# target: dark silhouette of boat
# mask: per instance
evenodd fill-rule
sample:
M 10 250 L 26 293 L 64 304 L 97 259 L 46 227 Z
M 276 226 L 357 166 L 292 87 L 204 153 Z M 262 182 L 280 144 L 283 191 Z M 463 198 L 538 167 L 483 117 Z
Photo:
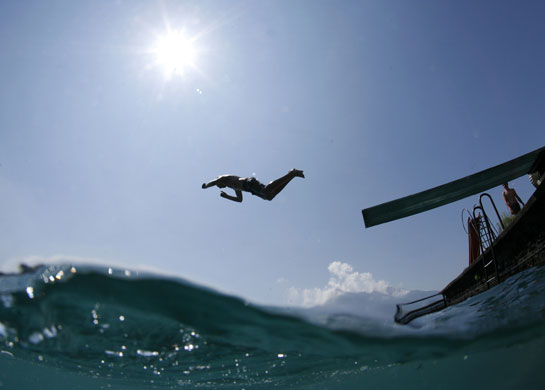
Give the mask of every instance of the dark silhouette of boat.
M 545 147 L 534 151 L 507 162 L 458 180 L 409 196 L 366 209 L 362 211 L 366 227 L 372 226 L 391 221 L 438 207 L 481 192 L 527 174 L 541 179 L 533 180 L 536 190 L 511 223 L 496 234 L 494 227 L 483 203 L 493 207 L 501 224 L 501 219 L 491 197 L 485 193 L 481 195 L 479 205 L 474 208 L 472 217 L 482 221 L 481 235 L 482 239 L 480 255 L 456 278 L 437 294 L 416 301 L 398 304 L 395 321 L 402 324 L 407 324 L 415 318 L 440 310 L 463 301 L 472 296 L 479 294 L 500 283 L 509 277 L 531 267 L 545 263 L 545 185 L 543 185 L 545 168 Z M 477 216 L 476 211 L 482 216 Z

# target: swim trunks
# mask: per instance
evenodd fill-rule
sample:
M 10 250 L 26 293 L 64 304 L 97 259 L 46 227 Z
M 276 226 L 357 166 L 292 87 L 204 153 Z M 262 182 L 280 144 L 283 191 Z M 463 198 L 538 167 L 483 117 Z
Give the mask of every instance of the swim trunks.
M 516 203 L 512 203 L 508 204 L 508 206 L 510 210 L 512 215 L 517 215 L 520 211 L 521 210 L 520 206 L 517 201 Z
M 243 186 L 243 190 L 249 192 L 253 195 L 266 199 L 264 193 L 263 193 L 265 186 L 263 184 L 253 177 L 249 177 L 244 180 Z

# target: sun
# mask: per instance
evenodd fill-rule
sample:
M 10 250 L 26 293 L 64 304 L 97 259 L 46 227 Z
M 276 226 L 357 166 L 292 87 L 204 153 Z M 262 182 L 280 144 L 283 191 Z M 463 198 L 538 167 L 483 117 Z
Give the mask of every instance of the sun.
M 176 75 L 183 76 L 189 68 L 195 68 L 196 52 L 194 45 L 194 40 L 186 36 L 182 30 L 176 31 L 169 31 L 166 35 L 158 37 L 155 45 L 152 51 L 155 55 L 156 65 L 163 69 L 167 78 L 171 78 Z

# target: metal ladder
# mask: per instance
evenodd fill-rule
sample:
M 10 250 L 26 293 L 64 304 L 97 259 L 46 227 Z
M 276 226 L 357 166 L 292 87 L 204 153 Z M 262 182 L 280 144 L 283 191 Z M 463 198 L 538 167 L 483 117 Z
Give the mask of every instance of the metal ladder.
M 495 240 L 497 236 L 483 207 L 483 197 L 487 197 L 492 205 L 502 228 L 504 230 L 504 225 L 493 200 L 488 193 L 482 193 L 479 198 L 479 205 L 476 205 L 473 209 L 473 218 L 477 221 L 476 211 L 480 211 L 482 214 L 482 218 L 485 223 L 480 225 L 479 230 L 481 245 L 481 252 L 483 255 L 483 266 L 484 276 L 488 289 L 491 283 L 496 284 L 500 284 L 500 279 L 498 273 L 493 245 L 492 244 Z M 491 258 L 487 263 L 484 254 L 484 253 L 487 248 L 490 248 Z

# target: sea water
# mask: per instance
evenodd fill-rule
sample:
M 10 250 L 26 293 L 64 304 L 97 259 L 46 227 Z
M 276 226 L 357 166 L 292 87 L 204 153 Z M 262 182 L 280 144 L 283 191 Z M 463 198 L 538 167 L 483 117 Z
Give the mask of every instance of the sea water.
M 458 389 L 462 388 L 545 389 L 545 267 L 528 269 L 480 295 L 437 313 L 420 318 L 405 326 L 394 324 L 395 303 L 404 299 L 361 293 L 328 306 L 309 309 L 263 307 L 181 280 L 114 269 L 66 265 L 40 266 L 31 273 L 0 276 L 0 389 L 365 389 Z

